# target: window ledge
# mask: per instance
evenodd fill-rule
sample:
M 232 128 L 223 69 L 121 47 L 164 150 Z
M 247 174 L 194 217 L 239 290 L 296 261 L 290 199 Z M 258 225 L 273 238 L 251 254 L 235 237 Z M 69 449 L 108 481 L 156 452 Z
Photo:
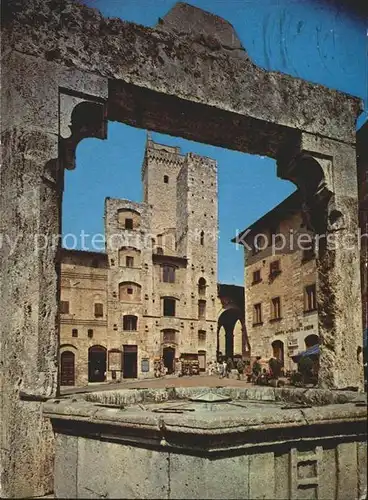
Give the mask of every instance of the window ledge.
M 274 279 L 281 274 L 281 272 L 283 271 L 280 270 L 276 271 L 270 272 L 269 277 L 270 279 Z
M 263 322 L 258 322 L 260 323 L 253 323 L 252 327 L 253 326 L 254 327 L 263 325 Z
M 262 279 L 256 281 L 254 281 L 250 284 L 252 285 L 255 285 L 261 283 L 262 281 Z
M 276 318 L 272 318 L 268 321 L 271 323 L 282 321 L 283 318 L 282 317 L 278 317 Z
M 307 315 L 311 313 L 317 312 L 317 308 L 313 308 L 315 309 L 305 310 L 303 311 L 304 315 Z

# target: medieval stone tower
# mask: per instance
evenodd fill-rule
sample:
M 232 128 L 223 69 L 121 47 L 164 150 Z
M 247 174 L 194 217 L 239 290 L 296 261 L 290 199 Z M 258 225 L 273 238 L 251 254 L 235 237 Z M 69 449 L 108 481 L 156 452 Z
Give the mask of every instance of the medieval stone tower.
M 182 156 L 180 148 L 157 144 L 148 136 L 142 168 L 143 203 L 135 203 L 128 200 L 105 199 L 105 229 L 107 242 L 108 268 L 108 326 L 108 352 L 117 353 L 116 360 L 117 366 L 120 352 L 122 361 L 121 367 L 115 366 L 116 376 L 133 377 L 152 376 L 155 359 L 162 357 L 170 373 L 176 358 L 199 354 L 200 367 L 204 371 L 207 361 L 214 360 L 216 355 L 217 246 L 218 213 L 217 204 L 217 165 L 214 160 L 191 153 Z

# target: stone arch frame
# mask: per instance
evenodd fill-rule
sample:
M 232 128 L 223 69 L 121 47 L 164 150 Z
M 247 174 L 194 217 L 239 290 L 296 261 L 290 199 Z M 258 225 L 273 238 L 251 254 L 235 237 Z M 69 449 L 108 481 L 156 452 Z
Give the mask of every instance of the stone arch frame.
M 64 168 L 75 168 L 75 146 L 85 137 L 106 138 L 108 119 L 209 144 L 276 158 L 279 177 L 288 178 L 289 167 L 301 153 L 310 155 L 331 172 L 330 197 L 321 207 L 325 214 L 327 233 L 349 234 L 357 231 L 357 198 L 355 124 L 362 107 L 358 99 L 300 79 L 258 68 L 251 60 L 234 33 L 224 41 L 222 32 L 216 33 L 216 45 L 205 36 L 193 39 L 190 33 L 178 35 L 162 22 L 159 29 L 147 28 L 118 20 L 104 19 L 93 10 L 68 0 L 63 4 L 68 13 L 53 9 L 51 2 L 29 2 L 25 5 L 7 0 L 4 6 L 3 38 L 8 50 L 4 56 L 2 78 L 8 105 L 4 110 L 2 136 L 4 174 L 1 178 L 2 206 L 5 233 L 14 237 L 16 228 L 24 230 L 13 253 L 3 249 L 1 278 L 5 285 L 0 304 L 9 313 L 1 318 L 3 332 L 7 332 L 3 341 L 5 384 L 4 402 L 16 410 L 4 446 L 13 451 L 5 460 L 4 468 L 11 471 L 3 486 L 5 495 L 26 497 L 42 496 L 52 489 L 45 477 L 49 462 L 39 449 L 24 451 L 20 430 L 24 421 L 29 421 L 33 434 L 41 436 L 44 425 L 41 414 L 37 420 L 34 410 L 19 402 L 20 397 L 43 398 L 57 396 L 57 308 L 59 281 L 58 249 L 47 247 L 34 252 L 26 235 L 42 230 L 49 238 L 59 233 Z M 359 260 L 358 252 L 339 248 L 333 251 L 327 248 L 317 260 L 318 278 L 319 331 L 321 339 L 319 386 L 332 388 L 362 387 L 363 369 L 356 362 L 356 349 L 361 343 L 362 329 Z M 37 465 L 30 459 L 36 452 L 39 457 Z M 38 294 L 34 294 L 32 283 L 38 283 Z M 35 25 L 34 18 L 43 18 L 43 23 Z M 35 353 L 30 360 L 22 352 Z M 319 198 L 316 192 L 312 198 L 313 204 Z M 346 307 L 352 312 L 348 315 L 342 314 Z
M 250 357 L 250 348 L 246 333 L 245 321 L 242 313 L 240 309 L 234 305 L 230 305 L 222 310 L 217 321 L 217 358 L 219 358 L 219 353 L 221 350 L 223 358 L 233 357 L 235 353 L 234 348 L 234 333 L 236 324 L 240 322 L 242 329 L 242 356 L 245 349 L 244 340 L 247 345 L 249 354 Z M 225 352 L 222 352 L 220 346 L 220 334 L 221 328 L 224 328 L 225 334 Z

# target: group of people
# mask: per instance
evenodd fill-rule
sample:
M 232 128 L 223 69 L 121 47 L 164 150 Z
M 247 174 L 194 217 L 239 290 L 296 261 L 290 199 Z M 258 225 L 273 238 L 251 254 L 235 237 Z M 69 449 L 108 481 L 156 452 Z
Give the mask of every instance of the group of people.
M 164 363 L 163 359 L 159 359 L 161 360 L 155 362 L 154 372 L 154 376 L 157 378 L 162 377 L 166 375 L 168 371 L 168 369 L 164 364 Z
M 243 360 L 239 359 L 235 364 L 231 358 L 228 358 L 228 360 L 223 359 L 222 362 L 217 361 L 208 363 L 208 375 L 216 375 L 220 378 L 229 378 L 230 374 L 231 374 L 232 370 L 237 369 L 237 375 L 238 379 L 242 379 L 244 375 L 245 368 L 245 364 Z

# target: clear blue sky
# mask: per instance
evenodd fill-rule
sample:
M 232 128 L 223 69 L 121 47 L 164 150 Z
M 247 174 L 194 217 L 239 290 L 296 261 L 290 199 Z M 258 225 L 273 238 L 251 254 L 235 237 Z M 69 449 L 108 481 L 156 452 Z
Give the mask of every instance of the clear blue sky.
M 226 18 L 233 26 L 246 49 L 255 63 L 264 68 L 292 75 L 358 96 L 365 100 L 366 110 L 358 123 L 359 127 L 367 118 L 368 82 L 368 70 L 367 55 L 368 49 L 367 22 L 350 12 L 346 12 L 335 4 L 314 0 L 193 0 L 189 3 Z M 108 127 L 108 140 L 85 139 L 78 145 L 76 171 L 66 172 L 63 208 L 63 234 L 72 233 L 77 235 L 83 230 L 89 234 L 103 233 L 103 209 L 105 196 L 131 199 L 140 202 L 142 198 L 140 171 L 143 156 L 146 131 L 111 122 Z M 273 160 L 245 154 L 153 133 L 154 140 L 172 145 L 179 145 L 184 153 L 191 151 L 217 159 L 219 166 L 219 221 L 220 229 L 219 252 L 219 282 L 243 284 L 243 251 L 230 242 L 237 230 L 242 230 L 295 190 L 294 185 L 276 178 L 276 166 Z M 176 2 L 169 0 L 84 0 L 85 4 L 97 8 L 107 17 L 116 17 L 152 27 Z M 72 240 L 66 239 L 67 246 L 71 246 Z

